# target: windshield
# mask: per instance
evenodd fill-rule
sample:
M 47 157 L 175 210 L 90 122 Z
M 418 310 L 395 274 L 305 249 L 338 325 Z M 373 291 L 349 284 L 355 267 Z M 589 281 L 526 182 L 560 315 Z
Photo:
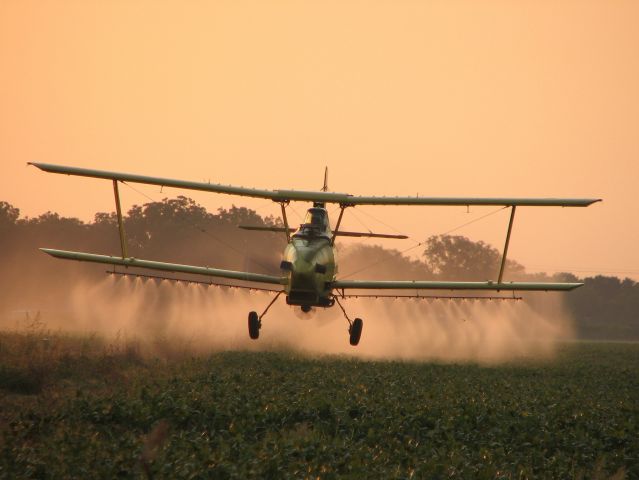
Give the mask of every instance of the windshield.
M 327 213 L 324 209 L 318 208 L 310 208 L 307 212 L 304 222 L 297 231 L 294 236 L 312 237 L 317 236 L 321 236 L 325 237 L 329 235 L 329 229 Z
M 326 212 L 321 209 L 312 208 L 308 210 L 304 223 L 307 225 L 318 228 L 324 230 L 326 226 Z

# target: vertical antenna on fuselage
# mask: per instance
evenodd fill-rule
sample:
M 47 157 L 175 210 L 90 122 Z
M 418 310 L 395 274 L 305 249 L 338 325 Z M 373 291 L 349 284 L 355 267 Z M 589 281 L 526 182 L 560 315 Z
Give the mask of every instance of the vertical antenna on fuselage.
M 327 185 L 328 177 L 328 168 L 326 165 L 325 170 L 324 179 L 324 183 L 322 188 L 321 191 L 326 192 L 328 191 L 328 183 Z M 321 208 L 325 209 L 325 203 L 323 202 L 313 202 L 313 207 L 317 208 Z

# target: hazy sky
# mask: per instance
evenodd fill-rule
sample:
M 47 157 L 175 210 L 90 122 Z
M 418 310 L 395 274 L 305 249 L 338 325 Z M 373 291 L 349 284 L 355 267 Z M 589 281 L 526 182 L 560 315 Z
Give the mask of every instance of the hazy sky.
M 639 277 L 639 204 L 636 197 L 639 168 L 639 2 L 607 0 L 455 1 L 272 1 L 0 0 L 0 200 L 9 201 L 31 217 L 48 210 L 89 220 L 96 211 L 114 210 L 110 182 L 46 174 L 24 164 L 35 161 L 267 188 L 321 188 L 324 165 L 328 165 L 332 191 L 377 195 L 595 197 L 605 201 L 585 209 L 519 208 L 510 253 L 531 271 L 569 270 L 581 274 L 600 272 Z M 369 207 L 348 211 L 344 227 L 388 232 L 391 226 L 419 241 L 491 212 L 494 208 Z M 504 211 L 455 232 L 502 247 L 508 218 Z M 233 203 L 255 208 L 262 214 L 278 212 L 273 202 L 186 192 L 210 210 Z M 138 186 L 141 193 L 122 187 L 124 207 L 185 192 Z M 403 249 L 415 245 L 409 240 L 385 245 Z M 307 205 L 297 204 L 294 209 L 301 214 Z

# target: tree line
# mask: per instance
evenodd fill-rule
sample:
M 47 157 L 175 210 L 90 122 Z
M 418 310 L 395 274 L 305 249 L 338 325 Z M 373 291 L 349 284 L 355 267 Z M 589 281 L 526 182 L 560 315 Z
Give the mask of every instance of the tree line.
M 236 206 L 211 213 L 188 197 L 179 196 L 175 198 L 133 206 L 123 218 L 129 255 L 140 258 L 271 274 L 278 274 L 280 255 L 285 245 L 284 235 L 270 232 L 257 233 L 239 229 L 237 225 L 282 226 L 279 218 L 261 216 L 251 209 Z M 78 280 L 98 281 L 104 271 L 95 265 L 55 260 L 38 251 L 39 246 L 107 254 L 119 254 L 120 249 L 116 214 L 111 212 L 98 212 L 91 223 L 49 212 L 33 218 L 21 217 L 19 208 L 0 200 L 0 313 L 49 303 L 58 297 L 62 298 L 69 285 Z M 493 246 L 461 236 L 440 235 L 428 237 L 420 259 L 410 258 L 395 250 L 373 245 L 357 244 L 340 251 L 340 274 L 353 274 L 352 278 L 385 279 L 429 279 L 482 281 L 496 278 L 502 254 Z M 632 280 L 602 275 L 580 278 L 568 272 L 551 275 L 543 273 L 528 274 L 524 266 L 513 260 L 507 260 L 505 276 L 508 280 L 585 282 L 584 286 L 564 296 L 565 306 L 574 319 L 578 336 L 584 339 L 639 340 L 639 283 Z

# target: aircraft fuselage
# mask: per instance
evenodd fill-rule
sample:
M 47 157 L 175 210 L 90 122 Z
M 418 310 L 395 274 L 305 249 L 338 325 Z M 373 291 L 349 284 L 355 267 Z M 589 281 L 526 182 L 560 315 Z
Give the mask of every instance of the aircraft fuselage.
M 335 252 L 332 243 L 332 237 L 328 221 L 328 214 L 324 208 L 313 207 L 309 210 L 305 221 L 293 235 L 284 252 L 281 268 L 288 275 L 288 281 L 285 288 L 288 305 L 300 305 L 304 311 L 314 306 L 319 307 L 331 307 L 334 302 L 331 295 L 331 284 L 336 274 Z

